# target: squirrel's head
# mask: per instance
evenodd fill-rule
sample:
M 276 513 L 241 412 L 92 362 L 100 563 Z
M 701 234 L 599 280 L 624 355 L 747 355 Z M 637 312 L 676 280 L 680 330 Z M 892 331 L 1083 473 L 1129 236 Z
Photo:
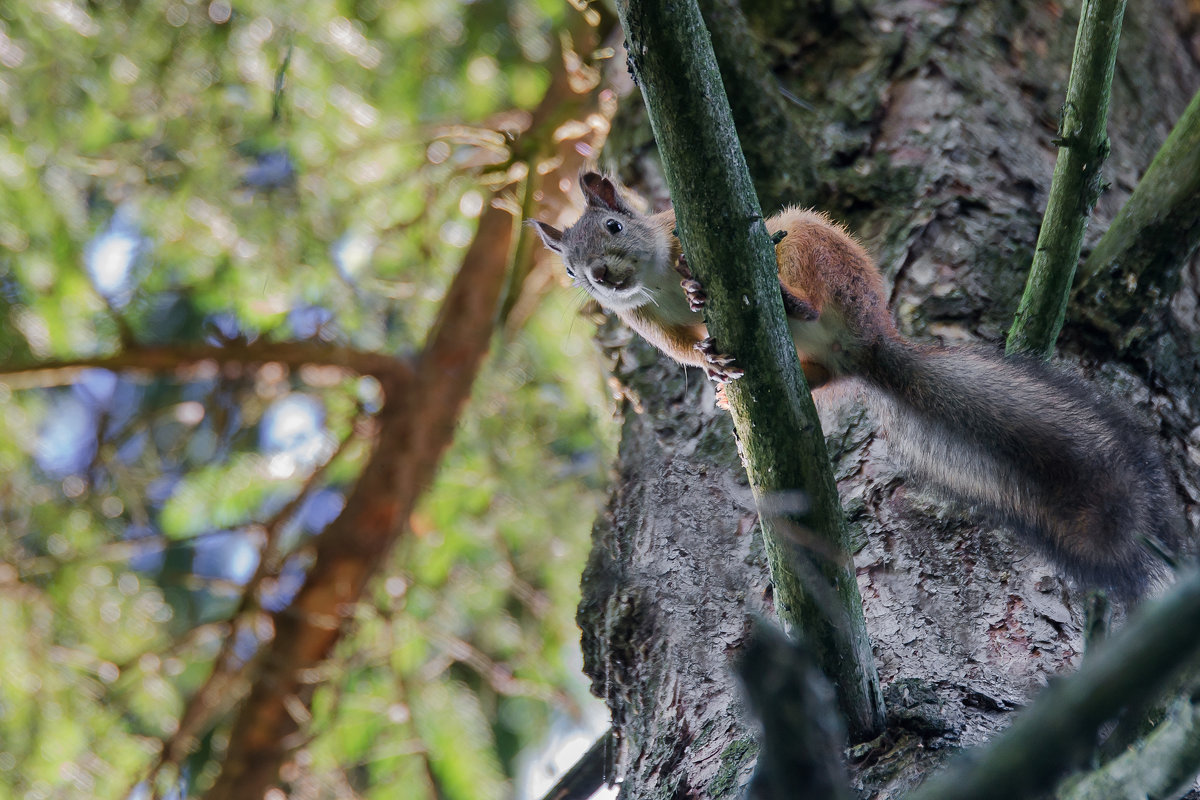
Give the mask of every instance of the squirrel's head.
M 583 287 L 603 306 L 616 311 L 629 310 L 643 306 L 653 300 L 647 287 L 647 278 L 666 258 L 666 244 L 661 233 L 624 198 L 621 188 L 610 178 L 595 172 L 584 172 L 579 180 L 586 202 L 585 212 L 575 224 L 561 231 L 546 223 L 535 220 L 529 221 L 547 248 L 561 255 L 567 273 L 577 285 Z

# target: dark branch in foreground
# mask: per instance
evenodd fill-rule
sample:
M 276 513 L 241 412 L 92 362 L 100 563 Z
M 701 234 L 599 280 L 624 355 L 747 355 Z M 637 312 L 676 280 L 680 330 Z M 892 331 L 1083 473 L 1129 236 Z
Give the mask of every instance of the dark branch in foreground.
M 556 783 L 543 797 L 542 800 L 587 800 L 605 784 L 606 780 L 611 780 L 615 749 L 618 745 L 614 732 L 610 727 L 589 749 Z
M 1056 795 L 1059 800 L 1109 800 L 1134 797 L 1165 798 L 1179 796 L 1200 771 L 1200 706 L 1193 697 L 1179 699 L 1169 708 L 1168 715 L 1150 735 L 1101 768 L 1075 781 L 1069 781 Z
M 1002 735 L 978 750 L 970 752 L 908 798 L 912 800 L 1014 800 L 1042 795 L 1053 782 L 1093 749 L 1099 727 L 1126 707 L 1137 706 L 1154 698 L 1187 666 L 1195 663 L 1200 653 L 1200 573 L 1191 573 L 1177 584 L 1167 595 L 1142 607 L 1119 632 L 1099 646 L 1083 663 L 1077 674 L 1052 685 Z
M 759 621 L 742 657 L 738 671 L 751 706 L 763 725 L 763 737 L 755 773 L 748 795 L 751 800 L 789 800 L 793 798 L 822 798 L 826 800 L 849 800 L 848 783 L 842 760 L 845 732 L 836 708 L 834 691 L 803 644 L 789 641 L 771 624 Z

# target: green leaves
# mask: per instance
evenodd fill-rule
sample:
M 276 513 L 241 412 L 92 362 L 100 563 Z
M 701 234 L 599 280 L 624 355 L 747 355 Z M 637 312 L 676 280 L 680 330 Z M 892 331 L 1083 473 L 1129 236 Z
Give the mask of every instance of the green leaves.
M 223 15 L 213 3 L 17 4 L 0 11 L 0 361 L 0 530 L 0 621 L 19 645 L 0 657 L 0 793 L 122 797 L 147 776 L 165 741 L 184 723 L 199 744 L 188 758 L 193 792 L 204 792 L 225 752 L 233 702 L 255 674 L 257 653 L 273 633 L 260 608 L 287 601 L 304 578 L 314 539 L 351 494 L 373 441 L 379 391 L 338 365 L 170 360 L 189 348 L 261 345 L 296 340 L 402 357 L 420 346 L 493 186 L 480 183 L 482 170 L 509 157 L 504 132 L 543 96 L 567 6 L 542 0 L 482 0 L 467 6 L 424 3 L 285 3 L 251 0 Z M 363 797 L 494 797 L 508 794 L 518 750 L 539 738 L 564 696 L 581 697 L 583 680 L 562 656 L 578 637 L 573 621 L 579 575 L 612 444 L 604 389 L 586 332 L 565 295 L 497 349 L 437 482 L 410 523 L 415 535 L 382 568 L 374 606 L 364 604 L 304 730 L 313 734 L 287 779 L 353 789 Z M 305 456 L 265 443 L 268 410 L 297 395 L 322 411 Z M 121 297 L 86 266 L 99 235 L 119 222 L 137 238 L 136 258 Z M 70 369 L 4 382 L 16 368 L 141 350 L 161 347 L 165 361 L 89 379 Z M 216 704 L 190 706 L 211 674 L 223 680 Z M 243 599 L 247 578 L 261 563 L 265 580 Z M 316 513 L 306 503 L 321 492 L 326 506 Z

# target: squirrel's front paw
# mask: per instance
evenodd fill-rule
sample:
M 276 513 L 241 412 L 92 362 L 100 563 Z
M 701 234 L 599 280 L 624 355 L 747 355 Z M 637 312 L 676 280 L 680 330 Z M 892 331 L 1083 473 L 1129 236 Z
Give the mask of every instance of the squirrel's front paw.
M 702 354 L 705 364 L 705 371 L 709 377 L 720 384 L 728 383 L 744 376 L 744 370 L 737 366 L 731 356 L 718 352 L 715 341 L 711 336 L 695 344 L 695 349 Z
M 707 296 L 701 284 L 696 280 L 687 263 L 685 255 L 681 253 L 675 265 L 675 269 L 682 277 L 680 284 L 684 290 L 688 300 L 690 310 L 694 312 L 701 311 L 707 302 Z
M 693 279 L 683 279 L 680 284 L 684 290 L 688 300 L 690 310 L 694 312 L 702 310 L 707 302 L 707 296 L 699 282 Z

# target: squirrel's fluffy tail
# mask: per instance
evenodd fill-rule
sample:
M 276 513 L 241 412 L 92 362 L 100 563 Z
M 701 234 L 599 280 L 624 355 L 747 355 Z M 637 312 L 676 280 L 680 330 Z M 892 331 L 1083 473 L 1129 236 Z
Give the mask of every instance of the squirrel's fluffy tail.
M 923 347 L 896 340 L 881 343 L 867 378 L 891 400 L 885 427 L 890 443 L 909 462 L 916 476 L 968 503 L 980 505 L 1040 547 L 1082 582 L 1113 589 L 1127 597 L 1138 597 L 1152 580 L 1162 577 L 1168 565 L 1159 551 L 1179 552 L 1181 530 L 1176 513 L 1177 503 L 1158 450 L 1131 415 L 1078 379 L 1035 359 L 1005 356 L 976 348 Z

